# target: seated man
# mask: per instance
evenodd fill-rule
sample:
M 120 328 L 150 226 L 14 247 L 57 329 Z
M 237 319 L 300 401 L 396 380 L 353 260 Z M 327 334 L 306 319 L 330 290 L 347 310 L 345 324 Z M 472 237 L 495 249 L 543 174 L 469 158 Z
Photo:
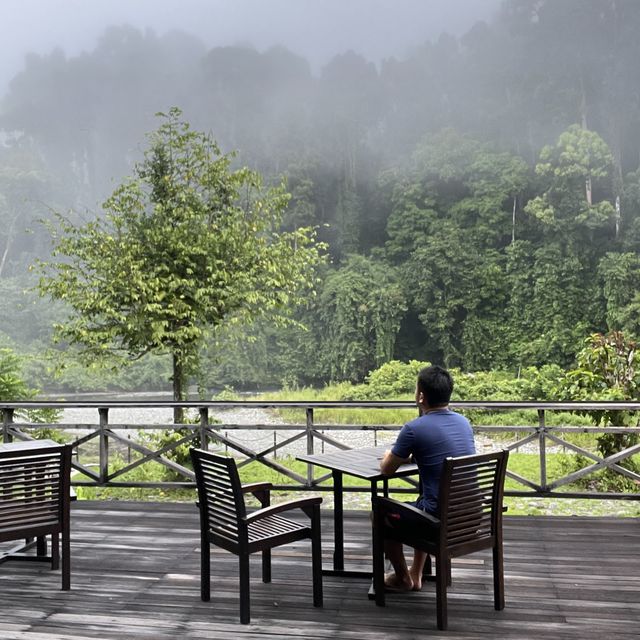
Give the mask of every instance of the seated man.
M 412 505 L 437 517 L 439 486 L 443 460 L 449 456 L 453 457 L 474 454 L 475 448 L 471 425 L 465 417 L 449 409 L 448 405 L 453 388 L 453 381 L 449 372 L 438 366 L 429 366 L 419 371 L 415 397 L 421 416 L 403 426 L 392 449 L 386 452 L 380 464 L 381 473 L 393 474 L 400 465 L 413 459 L 419 469 L 421 489 L 421 494 Z M 422 574 L 427 555 L 415 549 L 412 565 L 408 568 L 405 559 L 402 544 L 388 539 L 385 543 L 385 552 L 396 573 L 385 576 L 385 585 L 388 589 L 400 591 L 420 590 L 422 586 Z M 385 520 L 388 527 L 408 527 L 417 526 L 402 512 L 387 512 Z

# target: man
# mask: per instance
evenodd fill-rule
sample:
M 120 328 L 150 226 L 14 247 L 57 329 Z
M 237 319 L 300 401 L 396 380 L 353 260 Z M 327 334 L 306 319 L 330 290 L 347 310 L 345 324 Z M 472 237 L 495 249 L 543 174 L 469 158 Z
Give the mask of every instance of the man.
M 466 418 L 448 408 L 454 382 L 449 372 L 438 366 L 428 366 L 418 373 L 415 397 L 421 416 L 403 426 L 392 449 L 386 452 L 380 464 L 381 473 L 391 475 L 401 465 L 412 460 L 418 465 L 421 484 L 421 496 L 411 505 L 438 517 L 439 484 L 444 458 L 475 454 L 472 426 Z M 390 590 L 403 591 L 420 590 L 422 586 L 422 574 L 427 554 L 415 549 L 411 568 L 407 567 L 402 544 L 388 539 L 385 544 L 385 551 L 396 573 L 385 576 L 385 587 Z M 409 528 L 418 524 L 402 511 L 385 513 L 385 525 L 394 528 Z

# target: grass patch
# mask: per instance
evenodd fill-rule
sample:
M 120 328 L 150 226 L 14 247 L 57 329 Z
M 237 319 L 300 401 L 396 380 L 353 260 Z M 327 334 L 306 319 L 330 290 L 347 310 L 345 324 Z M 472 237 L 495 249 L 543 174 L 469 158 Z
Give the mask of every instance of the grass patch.
M 75 488 L 78 500 L 119 500 L 142 501 L 156 501 L 160 502 L 169 501 L 185 502 L 196 501 L 196 489 L 168 488 L 168 489 L 149 487 L 106 487 L 80 486 Z M 138 466 L 113 481 L 146 482 L 152 483 L 166 481 L 166 474 L 167 468 L 156 462 L 148 462 Z M 110 462 L 110 472 L 112 473 L 122 469 L 129 464 L 121 455 L 112 455 Z M 80 473 L 74 477 L 78 479 L 83 477 Z
M 640 502 L 620 500 L 571 499 L 530 497 L 505 497 L 509 515 L 554 515 L 613 516 L 640 517 Z M 196 502 L 196 489 L 126 488 L 97 487 L 77 487 L 78 499 L 105 500 L 161 501 Z M 239 475 L 243 484 L 268 481 L 275 485 L 288 485 L 296 483 L 282 473 L 254 461 L 239 468 Z M 510 453 L 508 470 L 537 484 L 540 482 L 540 463 L 538 454 L 524 453 Z M 344 476 L 344 487 L 362 487 L 362 492 L 345 494 L 345 508 L 369 509 L 369 482 L 352 476 Z M 119 479 L 143 482 L 158 482 L 164 479 L 165 468 L 156 462 L 137 467 Z M 563 477 L 574 456 L 566 453 L 549 453 L 547 457 L 547 482 Z M 307 472 L 306 464 L 291 457 L 282 457 L 277 460 L 283 466 L 304 477 Z M 274 503 L 301 496 L 301 491 L 282 491 L 274 494 Z M 505 484 L 506 490 L 529 490 L 526 486 L 508 477 Z M 390 481 L 390 488 L 409 488 L 408 483 L 400 478 Z M 112 460 L 112 470 L 123 468 L 126 463 L 124 459 L 117 457 Z M 329 472 L 318 467 L 313 467 L 313 477 L 317 479 Z M 331 493 L 325 493 L 325 507 L 332 507 Z M 402 500 L 411 499 L 409 494 L 396 493 L 395 497 Z M 583 488 L 569 485 L 566 490 L 577 490 Z

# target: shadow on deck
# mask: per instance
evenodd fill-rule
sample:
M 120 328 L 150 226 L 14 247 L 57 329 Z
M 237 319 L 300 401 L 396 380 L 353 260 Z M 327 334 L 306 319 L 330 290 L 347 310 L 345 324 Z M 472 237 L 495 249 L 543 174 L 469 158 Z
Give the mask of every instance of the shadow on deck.
M 59 576 L 43 563 L 8 562 L 0 567 L 0 592 L 3 596 L 0 635 L 4 640 L 165 639 L 225 638 L 312 639 L 344 638 L 349 640 L 435 638 L 485 638 L 588 639 L 638 638 L 640 622 L 640 522 L 636 519 L 541 517 L 505 517 L 505 562 L 506 610 L 497 613 L 493 608 L 490 553 L 480 553 L 453 561 L 453 583 L 449 592 L 449 631 L 436 631 L 434 583 L 427 583 L 421 593 L 389 594 L 386 608 L 379 608 L 367 598 L 367 579 L 324 577 L 325 608 L 313 609 L 309 542 L 274 549 L 272 584 L 261 583 L 259 558 L 252 559 L 252 625 L 238 624 L 237 558 L 217 549 L 212 554 L 212 600 L 206 604 L 199 600 L 198 518 L 194 504 L 98 502 L 76 502 L 72 508 L 72 591 L 61 592 Z M 364 512 L 347 513 L 345 550 L 347 564 L 368 568 L 370 534 L 368 517 Z M 332 543 L 331 511 L 323 519 L 323 549 L 327 566 L 330 562 Z

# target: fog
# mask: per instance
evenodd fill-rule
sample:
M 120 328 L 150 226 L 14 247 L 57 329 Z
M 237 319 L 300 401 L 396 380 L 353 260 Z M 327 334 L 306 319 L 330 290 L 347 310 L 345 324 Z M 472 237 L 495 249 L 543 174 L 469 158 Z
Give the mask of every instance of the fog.
M 0 93 L 4 91 L 9 81 L 23 66 L 25 54 L 29 52 L 44 54 L 59 46 L 68 56 L 92 49 L 107 26 L 128 24 L 141 29 L 151 28 L 159 35 L 175 28 L 199 37 L 207 48 L 241 43 L 263 49 L 280 44 L 308 59 L 315 71 L 337 53 L 353 50 L 374 61 L 393 55 L 402 56 L 413 47 L 446 31 L 456 35 L 466 31 L 477 19 L 490 19 L 500 0 L 1 0 L 0 5 Z
M 59 213 L 80 227 L 88 221 L 111 224 L 105 200 L 140 172 L 149 137 L 164 121 L 158 114 L 177 106 L 185 125 L 213 137 L 233 169 L 244 165 L 258 172 L 267 187 L 284 183 L 290 199 L 282 203 L 281 230 L 314 227 L 329 256 L 307 305 L 290 309 L 301 325 L 251 326 L 253 341 L 219 338 L 203 356 L 208 386 L 321 385 L 328 381 L 359 381 L 389 359 L 440 362 L 472 371 L 548 365 L 570 366 L 588 334 L 617 330 L 640 337 L 640 38 L 640 3 L 636 0 L 228 0 L 138 1 L 4 0 L 0 2 L 0 260 L 0 343 L 32 357 L 34 385 L 50 387 L 43 355 L 51 342 L 52 325 L 66 321 L 62 308 L 36 296 L 34 262 L 51 259 L 52 235 L 43 221 L 56 225 Z M 113 379 L 69 368 L 64 384 L 74 390 L 154 388 L 169 375 L 154 360 Z M 152 215 L 154 202 L 145 201 L 140 208 Z

